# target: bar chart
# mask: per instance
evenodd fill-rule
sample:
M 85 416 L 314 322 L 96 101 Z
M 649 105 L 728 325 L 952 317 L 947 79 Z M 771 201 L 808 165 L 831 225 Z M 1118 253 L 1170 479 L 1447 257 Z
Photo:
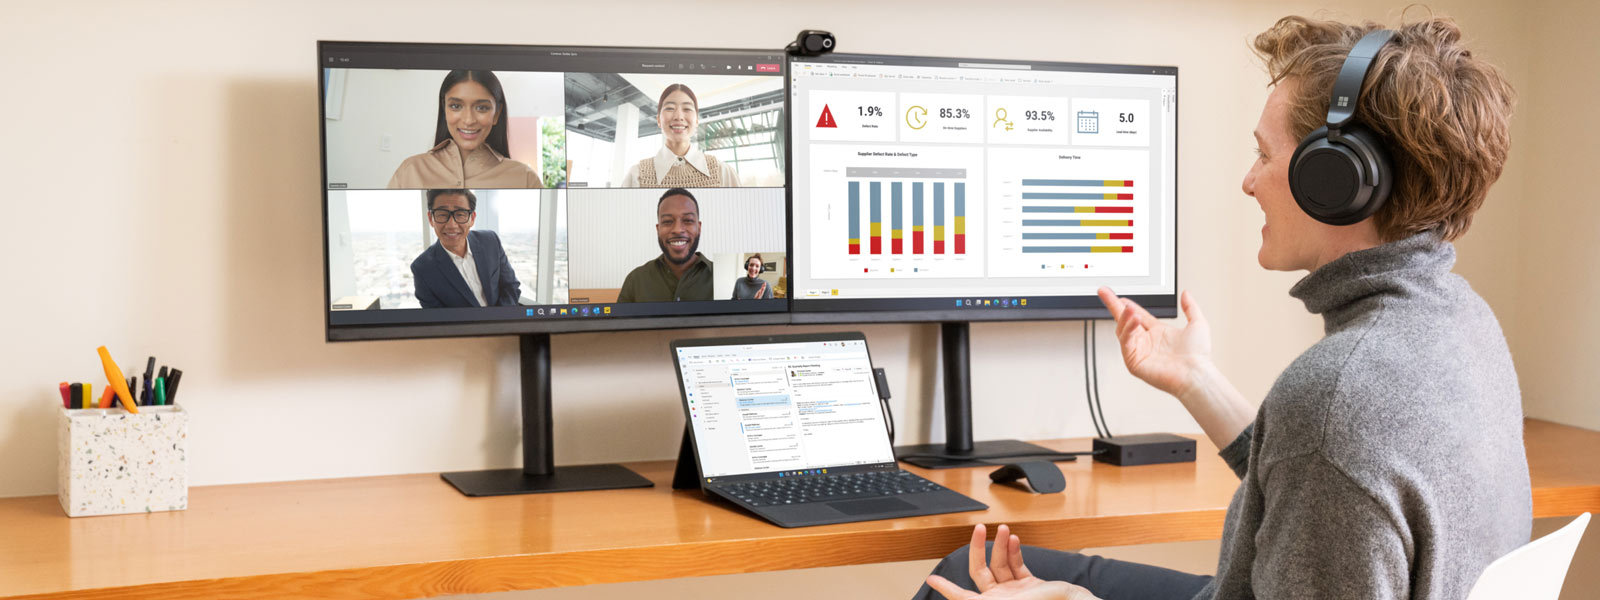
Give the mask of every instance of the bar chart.
M 1144 197 L 1148 176 L 1145 151 L 1075 149 L 1070 151 L 995 149 L 989 157 L 994 166 L 990 192 L 993 199 L 993 251 L 990 255 L 991 275 L 1022 276 L 1103 275 L 1138 275 L 1149 268 L 1142 256 L 1147 250 L 1145 212 L 1149 203 Z
M 882 242 L 886 214 L 889 236 L 888 255 L 905 255 L 906 207 L 911 207 L 910 255 L 963 255 L 967 253 L 966 208 L 966 169 L 849 167 L 845 170 L 848 214 L 848 254 L 863 255 L 860 233 L 861 229 L 863 187 L 866 195 L 869 238 L 865 254 L 882 256 L 886 252 Z M 931 203 L 932 223 L 932 244 L 925 244 L 924 206 Z M 883 212 L 885 186 L 888 190 L 888 213 Z
M 811 259 L 802 266 L 814 278 L 910 280 L 984 276 L 985 168 L 982 148 L 949 146 L 829 144 L 813 146 L 810 151 L 809 202 L 805 209 L 812 217 L 795 231 L 796 240 L 809 240 Z M 1087 214 L 1083 217 L 1129 216 Z

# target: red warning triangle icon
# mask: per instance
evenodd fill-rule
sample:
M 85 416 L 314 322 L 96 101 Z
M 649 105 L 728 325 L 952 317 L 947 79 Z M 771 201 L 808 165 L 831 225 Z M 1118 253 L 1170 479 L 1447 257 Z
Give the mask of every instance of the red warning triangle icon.
M 825 104 L 819 120 L 816 126 L 818 128 L 838 128 L 827 104 Z

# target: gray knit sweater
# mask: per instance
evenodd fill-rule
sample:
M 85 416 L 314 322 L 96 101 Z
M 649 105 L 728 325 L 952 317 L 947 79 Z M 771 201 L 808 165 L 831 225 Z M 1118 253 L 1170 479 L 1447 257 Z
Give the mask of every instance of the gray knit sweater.
M 1531 492 L 1523 441 L 1520 393 L 1510 354 L 1497 321 L 1488 306 L 1452 268 L 1455 248 L 1431 232 L 1340 257 L 1301 280 L 1290 292 L 1325 321 L 1325 337 L 1296 359 L 1275 382 L 1252 425 L 1220 453 L 1242 480 L 1227 512 L 1216 579 L 1199 598 L 1464 598 L 1487 563 L 1530 540 Z

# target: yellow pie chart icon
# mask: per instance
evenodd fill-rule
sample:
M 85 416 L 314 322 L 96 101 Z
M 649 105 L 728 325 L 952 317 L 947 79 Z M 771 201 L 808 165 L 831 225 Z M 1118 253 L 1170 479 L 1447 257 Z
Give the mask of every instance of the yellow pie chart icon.
M 908 126 L 915 130 L 919 130 L 925 127 L 927 123 L 928 110 L 920 105 L 913 105 L 906 112 L 905 119 Z

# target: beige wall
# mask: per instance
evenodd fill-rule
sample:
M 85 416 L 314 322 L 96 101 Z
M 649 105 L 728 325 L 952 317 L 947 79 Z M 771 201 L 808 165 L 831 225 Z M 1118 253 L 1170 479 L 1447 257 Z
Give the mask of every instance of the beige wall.
M 1181 67 L 1180 284 L 1197 293 L 1216 329 L 1216 359 L 1248 397 L 1261 398 L 1284 365 L 1319 336 L 1322 326 L 1284 292 L 1300 275 L 1262 272 L 1254 262 L 1261 212 L 1239 192 L 1266 83 L 1244 43 L 1279 16 L 1335 6 L 1337 13 L 1395 22 L 1403 2 L 1206 2 L 701 2 L 186 2 L 160 3 L 32 3 L 7 6 L 0 30 L 8 84 L 0 109 L 19 117 L 0 153 L 11 187 L 9 226 L 0 241 L 8 292 L 0 295 L 0 497 L 54 492 L 54 382 L 100 378 L 92 348 L 106 343 L 125 365 L 151 354 L 185 369 L 184 402 L 192 412 L 191 473 L 195 485 L 502 467 L 518 461 L 516 343 L 506 338 L 324 344 L 323 339 L 314 41 L 320 40 L 774 47 L 805 26 L 831 29 L 845 51 L 1161 64 Z M 1500 315 L 1517 360 L 1529 414 L 1600 428 L 1595 402 L 1600 315 L 1580 309 L 1600 284 L 1591 261 L 1600 208 L 1579 178 L 1597 158 L 1594 140 L 1600 120 L 1589 106 L 1600 85 L 1574 57 L 1600 55 L 1588 32 L 1600 14 L 1582 2 L 1436 2 L 1433 6 L 1461 20 L 1479 52 L 1504 66 L 1523 95 L 1512 164 L 1461 247 L 1459 266 Z M 672 338 L 749 332 L 745 329 L 563 335 L 555 340 L 557 460 L 567 463 L 666 458 L 675 452 L 681 418 L 664 348 Z M 1078 323 L 977 325 L 974 330 L 977 437 L 1041 438 L 1092 435 L 1082 404 Z M 928 439 L 933 434 L 937 328 L 928 324 L 865 326 L 879 364 L 888 367 L 903 440 Z M 1102 384 L 1109 424 L 1116 432 L 1199 430 L 1177 404 L 1127 377 L 1104 334 Z M 1582 18 L 1551 16 L 1558 4 Z
M 1505 247 L 1517 247 L 1516 262 L 1507 265 L 1515 274 L 1517 316 L 1507 332 L 1515 357 L 1528 415 L 1600 430 L 1600 316 L 1590 309 L 1600 290 L 1600 186 L 1595 185 L 1596 167 L 1600 162 L 1600 121 L 1593 98 L 1600 97 L 1600 81 L 1586 65 L 1600 56 L 1600 41 L 1593 29 L 1600 21 L 1600 3 L 1572 1 L 1559 4 L 1560 10 L 1541 11 L 1546 17 L 1531 18 L 1525 26 L 1528 84 L 1521 88 L 1523 102 L 1518 113 L 1526 134 L 1516 139 L 1524 167 L 1519 194 L 1511 197 L 1523 215 L 1521 225 Z

